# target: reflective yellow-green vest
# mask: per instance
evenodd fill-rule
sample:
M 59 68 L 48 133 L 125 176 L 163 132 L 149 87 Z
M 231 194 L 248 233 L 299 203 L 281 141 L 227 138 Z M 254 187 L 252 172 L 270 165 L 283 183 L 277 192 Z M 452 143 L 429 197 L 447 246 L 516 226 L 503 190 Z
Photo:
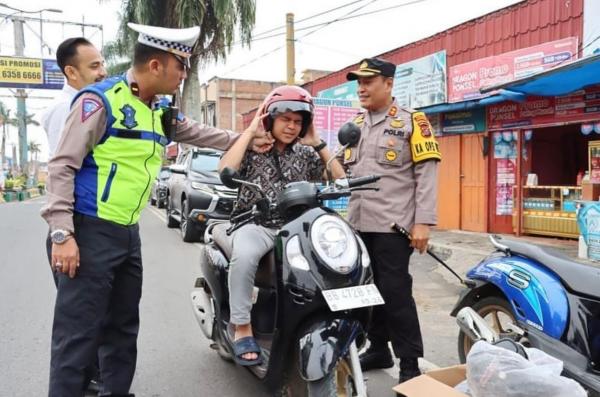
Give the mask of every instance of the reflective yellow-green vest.
M 151 186 L 161 166 L 163 149 L 169 141 L 163 132 L 161 121 L 162 108 L 151 109 L 132 93 L 124 76 L 118 76 L 85 88 L 77 94 L 73 102 L 81 95 L 87 92 L 96 94 L 101 98 L 107 114 L 106 130 L 99 143 L 85 158 L 81 168 L 76 174 L 74 192 L 74 211 L 83 214 L 107 220 L 122 225 L 129 225 L 137 223 L 141 212 L 147 203 Z

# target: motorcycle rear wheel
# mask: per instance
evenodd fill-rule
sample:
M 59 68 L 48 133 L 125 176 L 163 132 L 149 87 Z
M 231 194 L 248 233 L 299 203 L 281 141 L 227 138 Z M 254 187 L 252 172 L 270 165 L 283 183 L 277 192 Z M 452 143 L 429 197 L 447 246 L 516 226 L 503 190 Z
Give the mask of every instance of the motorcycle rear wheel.
M 489 296 L 482 299 L 470 307 L 486 320 L 499 335 L 504 336 L 510 336 L 509 332 L 505 328 L 508 323 L 516 324 L 515 316 L 508 301 L 502 297 L 493 296 Z M 458 337 L 458 353 L 460 362 L 464 364 L 467 356 L 474 342 L 461 330 Z

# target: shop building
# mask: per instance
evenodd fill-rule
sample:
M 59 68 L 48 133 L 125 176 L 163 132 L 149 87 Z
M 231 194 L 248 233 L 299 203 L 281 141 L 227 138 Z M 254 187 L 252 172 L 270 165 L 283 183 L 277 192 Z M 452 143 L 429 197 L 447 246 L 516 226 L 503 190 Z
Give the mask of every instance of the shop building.
M 573 236 L 571 227 L 576 227 L 572 202 L 582 195 L 582 188 L 577 184 L 583 181 L 588 162 L 588 145 L 596 136 L 582 134 L 582 123 L 587 128 L 600 120 L 600 113 L 595 111 L 596 90 L 592 89 L 559 96 L 537 96 L 507 89 L 482 93 L 482 88 L 509 82 L 569 63 L 583 56 L 584 40 L 584 1 L 527 0 L 467 22 L 419 41 L 382 54 L 364 54 L 383 58 L 396 64 L 395 95 L 409 95 L 402 101 L 408 105 L 425 111 L 436 129 L 443 157 L 440 169 L 438 210 L 439 228 L 502 233 L 541 233 L 553 217 L 558 236 Z M 316 96 L 342 95 L 341 99 L 351 99 L 355 87 L 345 80 L 346 73 L 357 66 L 352 65 L 304 86 Z M 422 67 L 420 74 L 426 77 L 403 80 L 405 71 Z M 528 174 L 536 174 L 538 188 L 527 188 Z M 529 176 L 530 184 L 534 183 L 535 176 Z

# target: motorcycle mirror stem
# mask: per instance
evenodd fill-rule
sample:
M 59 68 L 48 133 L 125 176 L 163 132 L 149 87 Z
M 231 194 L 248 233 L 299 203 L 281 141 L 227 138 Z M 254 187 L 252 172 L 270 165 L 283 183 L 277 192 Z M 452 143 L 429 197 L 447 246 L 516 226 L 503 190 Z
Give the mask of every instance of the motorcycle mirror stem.
M 326 164 L 327 184 L 329 185 L 333 180 L 332 172 L 331 169 L 331 165 L 332 161 L 336 159 L 341 153 L 345 151 L 345 149 L 351 144 L 349 143 L 346 144 L 341 146 L 330 158 L 327 162 Z

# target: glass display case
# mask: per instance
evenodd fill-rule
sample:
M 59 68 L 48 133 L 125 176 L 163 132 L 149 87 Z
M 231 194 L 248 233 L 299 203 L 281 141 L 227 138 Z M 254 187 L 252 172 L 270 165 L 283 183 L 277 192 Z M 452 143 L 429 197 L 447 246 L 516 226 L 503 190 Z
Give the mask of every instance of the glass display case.
M 581 200 L 582 192 L 582 188 L 573 186 L 523 186 L 522 209 L 522 232 L 526 234 L 531 234 L 553 236 L 557 237 L 578 238 L 579 234 L 576 217 L 576 200 Z M 513 212 L 513 227 L 516 229 L 517 212 L 515 208 Z M 516 197 L 516 186 L 513 192 L 513 202 L 517 204 Z

